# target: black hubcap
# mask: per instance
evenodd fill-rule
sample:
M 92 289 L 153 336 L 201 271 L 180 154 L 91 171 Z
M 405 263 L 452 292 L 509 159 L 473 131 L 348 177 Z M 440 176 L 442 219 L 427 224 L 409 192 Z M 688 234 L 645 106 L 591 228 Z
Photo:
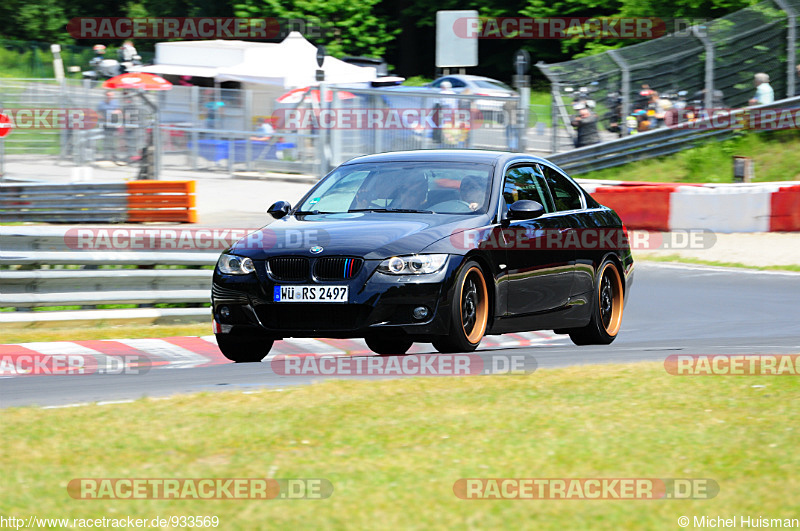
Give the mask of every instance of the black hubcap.
M 477 287 L 474 280 L 470 278 L 464 285 L 462 301 L 462 313 L 463 325 L 465 332 L 469 335 L 475 325 L 478 302 L 478 298 Z
M 603 323 L 606 328 L 609 326 L 612 316 L 613 306 L 613 293 L 612 282 L 609 275 L 604 275 L 604 276 L 601 282 L 600 297 L 600 312 Z

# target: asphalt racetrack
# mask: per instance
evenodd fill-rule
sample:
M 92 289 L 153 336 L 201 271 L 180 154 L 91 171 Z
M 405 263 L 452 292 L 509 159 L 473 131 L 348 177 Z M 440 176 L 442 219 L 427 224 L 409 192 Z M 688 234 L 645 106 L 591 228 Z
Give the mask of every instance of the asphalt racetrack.
M 621 333 L 611 346 L 575 347 L 566 335 L 541 345 L 504 349 L 499 347 L 477 351 L 483 355 L 504 353 L 534 357 L 539 369 L 584 364 L 660 361 L 674 354 L 800 354 L 800 306 L 800 274 L 640 262 L 636 266 L 635 281 L 626 306 Z M 34 376 L 0 379 L 0 407 L 33 405 L 48 406 L 136 399 L 145 396 L 158 397 L 181 393 L 227 390 L 248 390 L 310 384 L 321 377 L 279 376 L 272 371 L 269 363 L 253 364 L 238 364 L 229 363 L 197 368 L 153 370 L 140 375 Z M 431 345 L 423 345 L 425 352 L 433 352 Z

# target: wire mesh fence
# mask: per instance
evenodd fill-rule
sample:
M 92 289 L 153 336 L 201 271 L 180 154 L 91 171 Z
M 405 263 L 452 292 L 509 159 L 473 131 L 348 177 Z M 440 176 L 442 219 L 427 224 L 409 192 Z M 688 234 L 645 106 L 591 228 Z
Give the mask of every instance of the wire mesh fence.
M 756 73 L 767 73 L 776 100 L 796 95 L 797 74 L 795 68 L 798 45 L 796 35 L 796 15 L 800 13 L 800 0 L 766 0 L 723 17 L 653 40 L 596 55 L 556 64 L 541 63 L 537 65 L 553 84 L 553 100 L 560 126 L 569 128 L 568 117 L 587 100 L 592 100 L 602 127 L 623 136 L 640 128 L 644 116 L 654 114 L 651 95 L 653 90 L 672 107 L 698 109 L 746 107 L 755 94 L 754 77 Z M 640 118 L 627 120 L 632 115 Z
M 12 133 L 0 141 L 0 175 L 5 161 L 14 162 L 46 158 L 80 167 L 101 165 L 142 166 L 156 159 L 159 169 L 220 171 L 232 174 L 247 172 L 284 172 L 320 175 L 344 161 L 357 156 L 379 152 L 427 148 L 524 149 L 527 129 L 523 124 L 533 121 L 541 127 L 531 129 L 530 144 L 546 138 L 544 124 L 531 114 L 522 114 L 519 95 L 496 97 L 407 87 L 363 88 L 328 86 L 322 89 L 309 87 L 287 91 L 281 87 L 261 90 L 175 85 L 170 91 L 148 92 L 103 89 L 101 81 L 68 79 L 61 82 L 51 79 L 0 79 L 1 111 L 16 118 Z M 85 120 L 76 126 L 45 120 L 38 124 L 32 116 L 47 111 L 80 112 Z

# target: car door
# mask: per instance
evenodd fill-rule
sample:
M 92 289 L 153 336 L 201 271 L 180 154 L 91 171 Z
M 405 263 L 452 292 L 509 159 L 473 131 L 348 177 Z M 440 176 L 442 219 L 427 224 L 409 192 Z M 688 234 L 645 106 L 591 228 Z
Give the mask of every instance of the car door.
M 573 280 L 574 251 L 564 248 L 560 243 L 563 233 L 570 229 L 563 216 L 557 212 L 546 181 L 537 164 L 525 163 L 508 168 L 504 179 L 503 192 L 504 208 L 518 200 L 532 200 L 541 203 L 545 209 L 545 214 L 535 219 L 523 220 L 511 220 L 503 233 L 508 273 L 507 288 L 508 312 L 512 315 L 522 315 L 546 311 L 564 306 L 568 301 Z
M 591 266 L 593 257 L 598 251 L 593 246 L 598 239 L 585 231 L 596 228 L 596 223 L 592 220 L 591 215 L 586 208 L 586 200 L 581 190 L 568 178 L 560 171 L 546 164 L 539 164 L 554 202 L 555 210 L 562 219 L 562 223 L 565 228 L 563 241 L 571 249 L 573 270 L 573 282 L 570 294 L 583 293 L 592 289 L 593 277 Z

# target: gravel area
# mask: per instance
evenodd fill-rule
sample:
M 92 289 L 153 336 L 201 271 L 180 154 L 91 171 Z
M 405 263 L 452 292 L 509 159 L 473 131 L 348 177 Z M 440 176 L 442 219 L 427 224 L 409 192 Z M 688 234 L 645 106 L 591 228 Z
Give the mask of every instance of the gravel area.
M 657 256 L 677 255 L 687 258 L 710 261 L 739 263 L 752 266 L 775 266 L 800 265 L 800 232 L 784 233 L 717 233 L 714 243 L 704 248 L 664 249 L 634 249 L 634 257 L 639 260 Z M 631 231 L 631 241 L 635 243 L 637 237 L 641 237 L 640 231 Z M 672 233 L 673 241 L 682 242 L 679 235 L 676 239 L 676 233 Z

